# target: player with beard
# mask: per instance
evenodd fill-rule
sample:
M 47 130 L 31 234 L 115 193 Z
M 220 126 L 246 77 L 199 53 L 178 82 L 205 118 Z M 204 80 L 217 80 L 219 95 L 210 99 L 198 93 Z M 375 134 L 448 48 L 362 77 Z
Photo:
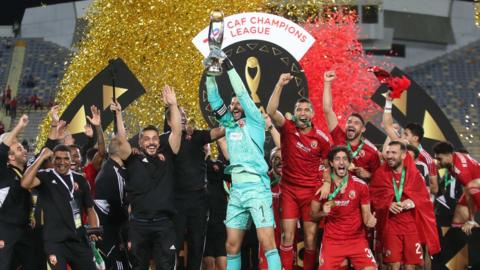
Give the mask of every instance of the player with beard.
M 177 213 L 174 219 L 177 240 L 178 254 L 183 245 L 186 240 L 188 249 L 186 269 L 200 269 L 203 256 L 207 226 L 208 214 L 208 201 L 206 189 L 207 180 L 206 177 L 206 167 L 204 145 L 224 136 L 225 130 L 220 127 L 205 130 L 195 129 L 187 120 L 187 115 L 184 109 L 180 106 L 180 110 L 182 125 L 182 138 L 181 145 L 174 162 L 174 177 L 175 181 L 174 190 L 174 195 L 175 205 Z M 166 145 L 170 133 L 168 132 L 160 136 L 161 145 Z M 171 123 L 171 114 L 169 109 L 165 112 L 167 124 Z
M 312 218 L 315 220 L 325 219 L 325 226 L 319 258 L 319 270 L 326 269 L 344 269 L 344 262 L 347 258 L 353 265 L 357 269 L 369 270 L 376 269 L 376 263 L 367 241 L 365 227 L 372 228 L 376 225 L 377 220 L 371 212 L 370 207 L 369 192 L 367 184 L 356 176 L 349 174 L 348 168 L 350 164 L 350 153 L 349 149 L 343 146 L 337 146 L 332 149 L 327 157 L 332 171 L 331 176 L 333 184 L 332 191 L 327 200 L 316 199 L 312 201 Z
M 281 192 L 280 188 L 280 184 L 282 172 L 282 162 L 281 151 L 279 147 L 274 147 L 270 153 L 270 163 L 272 167 L 269 173 L 271 183 L 272 197 L 272 201 L 275 223 L 276 224 L 280 224 L 280 196 Z M 260 246 L 259 251 L 259 269 L 264 270 L 268 269 L 268 264 L 264 255 L 263 249 Z M 275 228 L 275 242 L 278 247 L 281 243 L 281 227 L 278 225 Z
M 157 270 L 170 270 L 174 268 L 176 251 L 175 242 L 175 230 L 172 220 L 175 214 L 173 191 L 174 185 L 174 158 L 180 148 L 182 132 L 181 117 L 174 90 L 167 85 L 163 89 L 163 101 L 171 113 L 170 123 L 171 131 L 162 152 L 163 158 L 159 159 L 158 152 L 160 146 L 159 131 L 153 126 L 148 126 L 142 129 L 139 136 L 139 146 L 142 152 L 138 154 L 133 153 L 126 134 L 121 113 L 117 103 L 112 103 L 111 108 L 115 113 L 118 126 L 118 137 L 119 149 L 118 154 L 123 161 L 127 171 L 126 186 L 127 197 L 131 208 L 129 228 L 129 238 L 134 259 L 135 269 L 147 270 L 152 256 Z
M 392 107 L 393 101 L 390 97 L 390 93 L 387 93 L 385 108 L 383 116 L 383 125 L 386 132 L 391 141 L 403 141 L 407 144 L 411 144 L 418 148 L 420 152 L 418 159 L 423 162 L 427 164 L 429 171 L 430 193 L 435 194 L 438 192 L 438 184 L 437 169 L 434 160 L 428 152 L 422 147 L 421 142 L 423 138 L 424 134 L 424 129 L 420 124 L 416 123 L 411 123 L 407 124 L 401 137 L 399 135 L 394 126 L 392 114 Z
M 10 270 L 12 266 L 12 259 L 16 259 L 20 261 L 22 265 L 22 269 L 30 270 L 36 269 L 31 258 L 35 255 L 33 246 L 27 230 L 29 221 L 29 214 L 32 203 L 30 192 L 22 188 L 20 183 L 27 160 L 27 152 L 17 138 L 28 124 L 28 116 L 24 115 L 19 119 L 17 124 L 11 132 L 2 134 L 0 146 L 0 269 Z
M 372 174 L 380 165 L 380 157 L 377 148 L 362 135 L 366 131 L 364 119 L 358 114 L 354 113 L 349 116 L 346 123 L 345 132 L 338 124 L 337 116 L 333 109 L 331 88 L 332 82 L 335 78 L 335 71 L 326 71 L 324 75 L 323 109 L 329 130 L 335 145 L 346 145 L 349 150 L 350 156 L 352 160 L 349 170 L 353 172 L 358 177 L 366 181 L 368 181 Z
M 378 220 L 377 229 L 380 242 L 383 246 L 383 262 L 389 264 L 389 269 L 399 270 L 403 264 L 405 270 L 414 270 L 416 265 L 421 265 L 423 260 L 422 244 L 426 244 L 431 255 L 440 252 L 440 246 L 433 206 L 423 180 L 412 157 L 407 152 L 407 148 L 402 142 L 392 141 L 388 145 L 385 163 L 375 172 L 370 183 L 370 193 L 372 201 L 372 208 L 376 213 Z
M 267 108 L 267 112 L 275 125 L 279 128 L 281 136 L 282 154 L 283 161 L 281 189 L 281 205 L 282 211 L 281 216 L 283 232 L 283 237 L 280 251 L 283 267 L 287 270 L 292 270 L 294 255 L 293 244 L 298 218 L 303 221 L 305 250 L 304 259 L 304 270 L 312 270 L 315 264 L 317 224 L 311 221 L 310 209 L 312 199 L 321 182 L 323 172 L 319 168 L 325 164 L 330 145 L 328 137 L 320 130 L 314 127 L 311 122 L 314 115 L 313 106 L 307 98 L 301 98 L 296 102 L 292 119 L 286 119 L 278 109 L 281 93 L 284 87 L 293 77 L 290 73 L 281 74 L 270 99 Z M 324 184 L 326 192 L 322 192 L 322 196 L 328 194 L 330 186 Z
M 272 208 L 272 195 L 270 187 L 270 181 L 267 174 L 268 168 L 264 158 L 265 126 L 265 121 L 264 117 L 250 97 L 241 79 L 228 58 L 222 63 L 225 63 L 228 76 L 236 95 L 231 99 L 230 110 L 226 106 L 220 96 L 214 76 L 207 76 L 206 81 L 208 100 L 212 109 L 220 123 L 226 130 L 227 147 L 230 165 L 224 172 L 232 174 L 232 187 L 230 193 L 230 197 L 227 208 L 227 215 L 225 223 L 227 228 L 227 269 L 236 270 L 241 268 L 241 245 L 246 231 L 249 227 L 252 218 L 255 225 L 259 242 L 265 251 L 265 255 L 270 269 L 281 270 L 281 264 L 274 238 L 274 220 Z
M 437 159 L 440 167 L 448 169 L 445 177 L 446 181 L 451 181 L 452 176 L 464 186 L 464 191 L 457 204 L 453 218 L 452 225 L 457 226 L 462 226 L 462 230 L 467 234 L 471 234 L 471 230 L 476 227 L 479 227 L 479 224 L 475 222 L 475 214 L 480 208 L 480 164 L 469 155 L 455 151 L 453 145 L 448 142 L 439 142 L 434 147 L 435 158 Z M 462 213 L 465 206 L 468 207 L 468 216 Z

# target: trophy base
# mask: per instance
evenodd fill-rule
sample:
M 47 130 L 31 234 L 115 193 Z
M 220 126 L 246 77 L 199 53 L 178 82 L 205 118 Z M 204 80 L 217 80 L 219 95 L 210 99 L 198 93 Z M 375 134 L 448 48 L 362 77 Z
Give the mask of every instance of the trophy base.
M 208 67 L 206 73 L 208 74 L 206 75 L 213 76 L 221 76 L 223 73 L 223 68 L 220 66 L 212 66 Z

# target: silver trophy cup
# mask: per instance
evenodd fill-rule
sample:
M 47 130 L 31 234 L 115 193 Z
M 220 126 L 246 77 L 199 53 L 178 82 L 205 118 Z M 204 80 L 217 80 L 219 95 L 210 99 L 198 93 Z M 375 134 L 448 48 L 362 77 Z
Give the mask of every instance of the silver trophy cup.
M 221 67 L 222 62 L 226 57 L 221 49 L 223 40 L 224 30 L 224 15 L 222 11 L 217 10 L 213 10 L 210 14 L 210 22 L 209 29 L 208 40 L 210 51 L 209 55 L 205 61 L 205 65 L 207 66 L 207 74 L 213 76 L 220 76 L 223 72 L 222 65 Z

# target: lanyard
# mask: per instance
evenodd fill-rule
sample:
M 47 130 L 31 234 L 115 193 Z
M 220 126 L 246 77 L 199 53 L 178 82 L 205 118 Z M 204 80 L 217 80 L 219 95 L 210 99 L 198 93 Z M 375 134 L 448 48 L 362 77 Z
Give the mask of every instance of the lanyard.
M 16 175 L 21 179 L 23 177 L 22 173 L 16 168 L 12 166 L 9 167 L 16 173 Z
M 70 180 L 72 185 L 72 190 L 70 190 L 68 186 L 64 181 L 62 177 L 54 170 L 53 171 L 53 172 L 55 175 L 62 183 L 65 187 L 69 193 L 71 199 L 75 198 L 74 197 L 73 195 L 74 191 L 74 184 L 73 175 L 71 171 L 69 171 L 68 175 L 70 176 Z
M 400 182 L 400 187 L 397 187 L 396 181 L 394 177 L 392 177 L 392 182 L 394 189 L 396 201 L 399 202 L 401 201 L 401 199 L 403 191 L 405 178 L 405 176 L 406 172 L 405 167 L 402 171 Z
M 348 173 L 343 179 L 339 186 L 328 196 L 328 200 L 330 201 L 334 199 L 343 187 L 347 181 L 349 177 Z M 331 173 L 331 178 L 333 182 L 334 177 L 333 173 Z
M 348 142 L 347 146 L 349 153 L 350 151 L 351 157 L 352 159 L 356 157 L 358 155 L 362 148 L 365 142 L 363 138 L 361 138 L 361 143 L 358 147 L 356 151 L 352 152 L 352 148 L 351 147 L 350 142 Z
M 448 169 L 447 169 L 445 173 L 445 188 L 449 186 L 447 185 L 449 185 L 454 181 L 456 180 L 450 176 Z

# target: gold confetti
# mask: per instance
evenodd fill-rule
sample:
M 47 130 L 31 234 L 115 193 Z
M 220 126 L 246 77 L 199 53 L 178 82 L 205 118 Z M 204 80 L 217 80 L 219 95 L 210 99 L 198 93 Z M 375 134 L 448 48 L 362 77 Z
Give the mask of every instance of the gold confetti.
M 125 122 L 131 136 L 143 126 L 150 124 L 163 127 L 164 105 L 160 96 L 163 85 L 168 84 L 176 88 L 178 103 L 186 107 L 189 117 L 201 128 L 208 127 L 200 112 L 198 88 L 203 70 L 201 53 L 193 46 L 192 38 L 209 24 L 209 14 L 212 9 L 221 9 L 226 16 L 238 13 L 260 11 L 262 0 L 237 1 L 205 0 L 178 1 L 170 0 L 138 0 L 133 1 L 99 0 L 92 2 L 86 14 L 87 25 L 83 40 L 74 45 L 76 52 L 72 57 L 67 66 L 56 97 L 55 102 L 60 105 L 60 114 L 64 111 L 68 105 L 90 80 L 108 64 L 108 60 L 118 57 L 123 59 L 148 92 L 125 109 Z M 44 117 L 37 140 L 37 152 L 46 140 L 50 123 L 49 117 Z

